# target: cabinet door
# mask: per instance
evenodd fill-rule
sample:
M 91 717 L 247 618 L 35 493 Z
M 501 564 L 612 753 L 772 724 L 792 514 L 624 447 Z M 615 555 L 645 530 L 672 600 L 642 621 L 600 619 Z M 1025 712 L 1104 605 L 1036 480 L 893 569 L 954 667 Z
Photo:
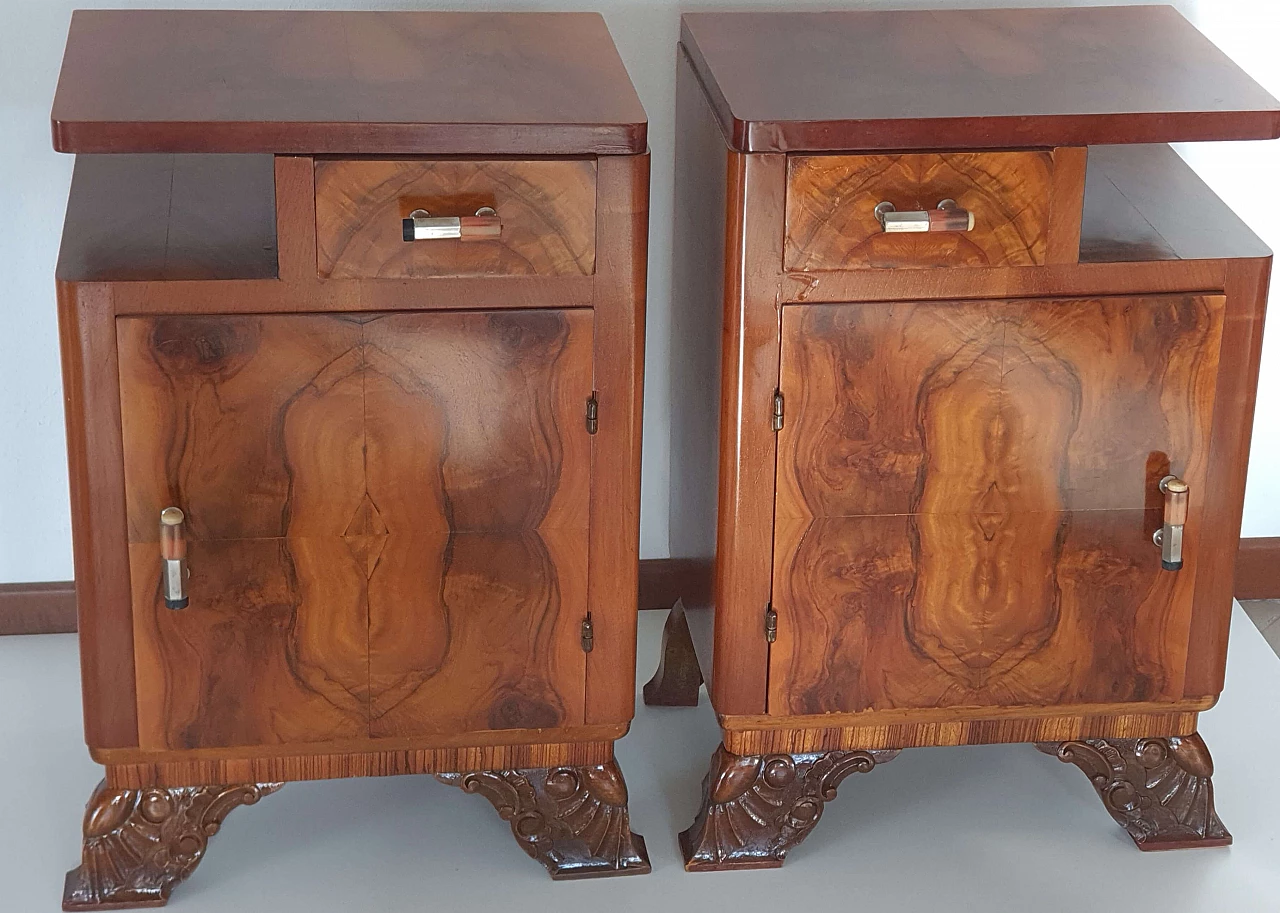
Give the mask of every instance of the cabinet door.
M 583 413 L 592 388 L 592 320 L 588 311 L 529 311 L 513 313 L 385 316 L 365 326 L 368 483 L 372 529 L 384 534 L 380 555 L 370 555 L 371 730 L 376 737 L 581 724 L 584 720 L 585 658 L 579 639 L 586 610 L 590 449 Z
M 778 440 L 773 599 L 780 626 L 770 656 L 768 712 L 781 715 L 960 706 L 1026 706 L 1178 700 L 1182 695 L 1205 472 L 1224 302 L 1220 295 L 1134 298 L 788 306 L 784 309 L 781 378 L 787 416 Z M 1162 520 L 1159 480 L 1172 471 L 1192 486 L 1183 571 L 1163 572 L 1152 534 Z
M 581 412 L 592 385 L 590 312 L 516 311 L 389 315 L 121 318 L 118 331 L 141 747 L 150 749 L 243 746 L 581 722 L 585 669 L 576 633 L 585 612 L 589 451 Z M 159 589 L 158 516 L 170 504 L 187 514 L 190 607 L 166 610 Z

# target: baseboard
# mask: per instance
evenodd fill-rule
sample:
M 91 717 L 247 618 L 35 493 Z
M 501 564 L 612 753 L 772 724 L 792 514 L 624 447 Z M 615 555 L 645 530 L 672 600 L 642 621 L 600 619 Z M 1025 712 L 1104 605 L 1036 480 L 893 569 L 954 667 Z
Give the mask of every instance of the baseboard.
M 639 609 L 670 609 L 678 598 L 683 598 L 687 605 L 708 605 L 710 600 L 712 576 L 710 559 L 665 558 L 661 559 L 641 559 L 639 574 Z
M 1280 537 L 1259 538 L 1242 538 L 1237 559 L 1235 577 L 1235 594 L 1237 599 L 1280 599 Z
M 76 608 L 74 582 L 62 582 L 0 584 L 0 635 L 52 633 L 74 633 L 76 629 Z M 640 609 L 669 609 L 679 597 L 692 605 L 709 604 L 712 584 L 711 563 L 704 559 L 665 558 L 640 560 L 638 601 Z M 1280 537 L 1242 539 L 1236 569 L 1235 596 L 1240 599 L 1280 598 Z
M 74 633 L 77 626 L 75 588 L 72 581 L 0 584 L 0 635 L 63 633 Z

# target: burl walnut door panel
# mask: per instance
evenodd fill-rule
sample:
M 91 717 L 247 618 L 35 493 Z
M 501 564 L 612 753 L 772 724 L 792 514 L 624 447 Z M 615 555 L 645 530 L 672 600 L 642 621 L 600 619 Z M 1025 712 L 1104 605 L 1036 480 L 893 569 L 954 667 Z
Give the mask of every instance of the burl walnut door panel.
M 1018 706 L 1177 700 L 1182 696 L 1207 449 L 1215 392 L 1224 300 L 1220 295 L 1140 298 L 787 306 L 784 311 L 780 386 L 786 397 L 786 421 L 779 433 L 773 602 L 780 626 L 770 654 L 769 713 L 796 714 L 958 706 Z M 1192 491 L 1183 571 L 1165 572 L 1151 535 L 1161 521 L 1160 478 L 1170 471 L 1187 480 Z
M 591 315 L 577 310 L 382 315 L 121 318 L 118 334 L 141 748 L 218 747 L 582 722 L 585 670 L 577 629 L 585 612 L 589 451 L 581 410 L 591 387 Z M 159 593 L 158 511 L 173 504 L 187 513 L 191 604 L 182 611 L 167 610 Z

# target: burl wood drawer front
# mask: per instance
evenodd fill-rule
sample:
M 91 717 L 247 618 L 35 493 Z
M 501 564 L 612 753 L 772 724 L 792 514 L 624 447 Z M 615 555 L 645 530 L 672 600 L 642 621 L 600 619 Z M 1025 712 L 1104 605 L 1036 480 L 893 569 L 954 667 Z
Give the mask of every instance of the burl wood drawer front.
M 315 168 L 318 273 L 323 278 L 405 278 L 511 276 L 584 276 L 595 271 L 595 159 L 498 160 L 482 161 L 450 159 L 411 160 L 318 159 Z M 492 207 L 502 224 L 498 238 L 404 240 L 401 221 L 419 208 L 439 217 L 473 217 L 481 207 Z
M 590 447 L 582 417 L 592 378 L 592 317 L 589 311 L 510 311 L 495 313 L 399 313 L 394 315 L 121 318 L 117 322 L 141 748 L 209 748 L 381 736 L 581 724 L 584 716 L 585 659 L 578 640 L 586 603 Z M 189 541 L 189 608 L 168 610 L 159 593 L 158 511 L 172 504 L 186 511 Z
M 789 156 L 788 163 L 786 213 L 785 269 L 802 272 L 862 269 L 1037 266 L 1046 263 L 1054 192 L 1055 152 L 1031 151 Z M 959 207 L 973 214 L 973 230 L 887 233 L 875 214 L 878 203 L 890 203 L 899 212 L 934 210 L 943 200 L 954 200 Z
M 787 414 L 778 444 L 773 600 L 779 632 L 770 654 L 768 710 L 773 715 L 954 706 L 1031 706 L 1182 699 L 1195 573 L 1224 304 L 1222 296 L 1163 296 L 1146 298 L 787 306 L 784 310 L 781 375 Z M 1171 471 L 1189 482 L 1191 497 L 1182 571 L 1164 571 L 1152 535 L 1163 517 L 1159 480 Z

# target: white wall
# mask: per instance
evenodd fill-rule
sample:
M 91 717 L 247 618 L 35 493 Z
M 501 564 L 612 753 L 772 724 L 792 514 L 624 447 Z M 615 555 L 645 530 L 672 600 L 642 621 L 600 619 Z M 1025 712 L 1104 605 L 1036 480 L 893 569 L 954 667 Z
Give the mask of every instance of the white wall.
M 0 315 L 0 555 L 0 582 L 67 579 L 72 573 L 53 273 L 72 159 L 51 152 L 48 117 L 71 9 L 84 6 L 394 8 L 597 9 L 603 12 L 648 113 L 653 160 L 645 438 L 641 546 L 645 558 L 667 555 L 668 429 L 669 240 L 672 204 L 674 53 L 680 11 L 698 8 L 858 8 L 1040 6 L 1066 5 L 1042 0 L 903 0 L 885 2 L 742 0 L 733 4 L 666 0 L 502 0 L 498 2 L 396 2 L 359 0 L 307 3 L 207 0 L 130 3 L 77 0 L 0 0 Z M 1280 249 L 1280 221 L 1272 216 L 1280 201 L 1275 175 L 1280 172 L 1280 142 L 1271 144 L 1220 144 L 1183 151 L 1209 182 L 1276 249 Z M 1280 12 L 1276 0 L 1176 0 L 1178 7 L 1274 94 L 1280 97 Z M 1245 536 L 1280 536 L 1280 473 L 1263 474 L 1280 466 L 1280 319 L 1273 321 L 1266 348 L 1245 517 Z

